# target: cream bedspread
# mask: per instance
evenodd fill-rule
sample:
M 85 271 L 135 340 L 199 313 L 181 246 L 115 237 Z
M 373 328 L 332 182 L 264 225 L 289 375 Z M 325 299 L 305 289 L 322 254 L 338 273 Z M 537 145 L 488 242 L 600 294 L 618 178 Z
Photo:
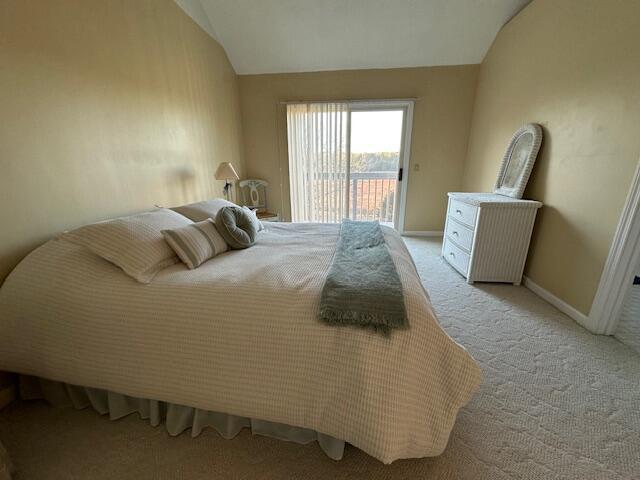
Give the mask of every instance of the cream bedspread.
M 117 268 L 81 247 L 62 240 L 52 240 L 33 252 L 15 269 L 0 290 L 0 369 L 142 397 L 312 429 L 344 440 L 386 463 L 402 458 L 438 455 L 444 450 L 457 413 L 478 386 L 482 374 L 472 358 L 440 328 L 410 256 L 401 238 L 392 229 L 383 229 L 402 283 L 410 328 L 384 336 L 364 328 L 327 326 L 316 319 L 320 294 L 335 249 L 339 225 L 267 223 L 254 247 L 221 255 L 192 271 L 180 263 L 160 272 L 149 286 L 137 283 Z

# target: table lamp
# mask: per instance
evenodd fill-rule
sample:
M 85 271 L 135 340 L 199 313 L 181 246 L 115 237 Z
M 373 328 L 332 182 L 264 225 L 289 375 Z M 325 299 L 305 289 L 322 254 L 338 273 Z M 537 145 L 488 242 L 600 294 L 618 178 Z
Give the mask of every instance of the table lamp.
M 218 166 L 214 176 L 216 180 L 225 180 L 224 193 L 226 198 L 229 200 L 229 189 L 231 185 L 230 181 L 237 180 L 240 178 L 231 163 L 227 162 L 222 162 Z

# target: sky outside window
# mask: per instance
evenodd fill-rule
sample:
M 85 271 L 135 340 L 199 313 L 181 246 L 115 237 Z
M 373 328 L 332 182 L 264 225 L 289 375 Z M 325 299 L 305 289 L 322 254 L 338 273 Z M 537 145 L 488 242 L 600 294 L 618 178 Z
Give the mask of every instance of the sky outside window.
M 401 143 L 403 114 L 402 110 L 394 111 L 356 111 L 351 113 L 351 153 L 399 152 Z

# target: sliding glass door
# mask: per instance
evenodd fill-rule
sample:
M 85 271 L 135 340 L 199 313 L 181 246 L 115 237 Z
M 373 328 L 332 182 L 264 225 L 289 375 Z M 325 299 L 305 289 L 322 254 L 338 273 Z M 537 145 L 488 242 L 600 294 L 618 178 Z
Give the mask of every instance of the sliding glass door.
M 350 138 L 350 201 L 349 218 L 356 220 L 376 220 L 393 227 L 398 216 L 398 198 L 401 170 L 402 135 L 405 111 L 401 109 L 373 109 L 369 107 L 355 105 L 350 112 L 351 131 Z
M 408 152 L 412 106 L 411 101 L 378 101 L 374 102 L 343 102 L 299 103 L 287 105 L 287 121 L 292 222 L 338 222 L 345 218 L 357 220 L 376 220 L 402 231 L 403 227 L 405 189 L 408 158 Z

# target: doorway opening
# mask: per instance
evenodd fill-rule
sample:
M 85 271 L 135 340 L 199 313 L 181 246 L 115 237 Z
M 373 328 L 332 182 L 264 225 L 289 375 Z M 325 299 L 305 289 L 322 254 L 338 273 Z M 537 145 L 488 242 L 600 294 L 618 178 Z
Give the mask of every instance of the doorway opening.
M 639 292 L 636 277 L 640 275 L 640 162 L 639 162 L 620 218 L 593 303 L 586 322 L 584 326 L 594 333 L 612 335 L 617 333 L 626 339 L 625 344 L 640 345 L 640 339 L 634 337 L 640 333 L 640 308 L 638 308 Z M 620 321 L 625 321 L 620 331 Z
M 619 340 L 633 348 L 640 353 L 640 267 L 636 267 L 634 278 L 623 302 L 620 313 L 617 326 L 614 334 Z

